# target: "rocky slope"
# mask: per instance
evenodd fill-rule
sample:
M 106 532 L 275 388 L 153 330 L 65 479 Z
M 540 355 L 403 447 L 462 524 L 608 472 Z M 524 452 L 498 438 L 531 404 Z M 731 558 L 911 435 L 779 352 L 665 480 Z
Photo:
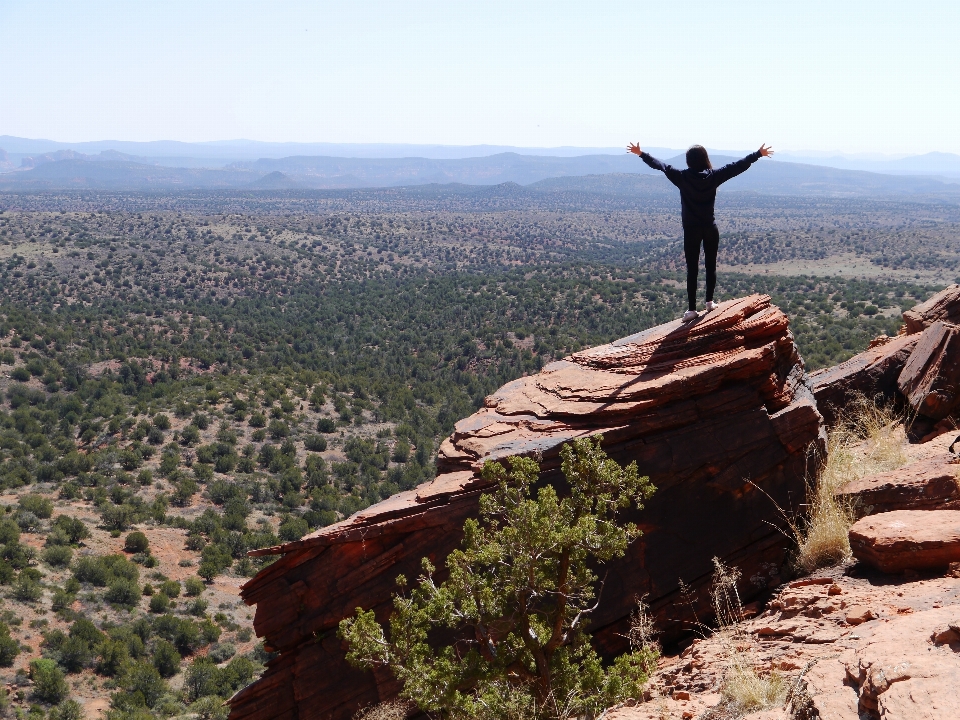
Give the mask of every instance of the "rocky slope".
M 866 478 L 843 491 L 846 497 L 877 498 L 877 488 L 884 488 L 883 505 L 860 505 L 868 513 L 879 507 L 889 511 L 866 515 L 850 531 L 856 559 L 781 586 L 765 604 L 747 608 L 746 619 L 737 627 L 694 640 L 675 655 L 665 656 L 642 702 L 611 710 L 607 720 L 660 720 L 664 718 L 699 718 L 703 720 L 743 717 L 753 720 L 868 720 L 884 718 L 904 720 L 960 717 L 960 705 L 955 690 L 960 679 L 960 566 L 949 564 L 959 561 L 957 509 L 906 510 L 896 507 L 935 507 L 928 492 L 926 504 L 916 503 L 925 477 L 935 486 L 948 467 L 957 468 L 958 459 L 947 451 L 956 434 L 951 432 L 924 444 L 904 448 L 911 461 L 901 469 Z M 783 679 L 788 698 L 787 706 L 748 714 L 737 712 L 723 692 L 727 676 L 744 664 L 765 677 L 777 672 Z M 944 494 L 944 507 L 955 501 L 956 475 L 953 493 Z
M 774 529 L 780 507 L 793 508 L 804 496 L 804 478 L 824 447 L 823 425 L 784 315 L 766 296 L 755 295 L 722 304 L 718 310 L 691 324 L 669 323 L 548 365 L 540 374 L 511 382 L 488 398 L 483 409 L 461 422 L 441 448 L 438 463 L 441 474 L 432 482 L 396 496 L 294 543 L 257 552 L 282 556 L 242 588 L 242 597 L 256 606 L 255 629 L 279 655 L 261 679 L 232 699 L 232 718 L 350 718 L 357 708 L 392 697 L 398 689 L 389 674 L 360 673 L 346 665 L 335 631 L 338 622 L 360 605 L 386 617 L 396 575 L 416 576 L 424 554 L 438 562 L 459 543 L 463 519 L 475 514 L 483 483 L 478 473 L 484 462 L 518 454 L 541 455 L 544 482 L 559 483 L 559 446 L 573 438 L 602 432 L 608 454 L 622 462 L 637 461 L 659 490 L 636 518 L 645 535 L 611 571 L 594 626 L 598 646 L 608 655 L 625 650 L 624 634 L 636 597 L 646 595 L 667 638 L 688 627 L 695 609 L 703 611 L 714 555 L 743 570 L 742 592 L 748 596 L 778 585 L 786 548 L 785 537 Z M 678 604 L 680 580 L 692 588 L 692 604 Z

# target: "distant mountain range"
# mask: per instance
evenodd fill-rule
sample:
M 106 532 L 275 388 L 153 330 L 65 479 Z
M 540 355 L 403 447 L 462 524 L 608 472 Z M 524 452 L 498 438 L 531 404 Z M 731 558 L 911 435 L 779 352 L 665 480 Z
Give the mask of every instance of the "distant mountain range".
M 370 188 L 442 184 L 491 185 L 514 183 L 540 191 L 556 189 L 631 195 L 650 185 L 637 182 L 640 176 L 660 175 L 626 152 L 556 155 L 503 152 L 466 157 L 354 157 L 303 155 L 250 159 L 204 164 L 202 157 L 181 155 L 133 155 L 114 148 L 99 149 L 95 154 L 64 147 L 27 155 L 21 151 L 32 148 L 43 149 L 43 141 L 30 141 L 0 136 L 0 181 L 0 191 L 29 191 L 81 189 L 164 191 L 183 189 L 226 189 L 260 191 Z M 891 173 L 781 160 L 761 160 L 750 171 L 728 183 L 727 188 L 773 194 L 832 195 L 933 195 L 960 197 L 960 156 L 941 154 L 883 161 L 862 159 L 857 162 L 900 168 L 901 172 Z M 158 152 L 203 151 L 229 144 L 145 143 L 114 143 L 143 151 L 145 145 Z M 653 148 L 651 152 L 683 168 L 684 156 L 675 150 Z M 912 174 L 905 171 L 924 167 L 928 162 L 942 169 L 938 174 Z M 715 167 L 736 158 L 713 154 Z M 84 143 L 91 151 L 107 143 Z M 955 159 L 958 177 L 949 175 Z M 371 152 L 372 146 L 355 146 Z M 440 146 L 415 146 L 421 149 Z
M 192 143 L 173 141 L 136 142 L 130 141 L 101 141 L 73 143 L 0 135 L 0 147 L 7 154 L 8 169 L 18 165 L 24 157 L 42 155 L 68 150 L 87 155 L 109 152 L 146 164 L 188 168 L 215 167 L 246 161 L 311 156 L 352 159 L 366 158 L 375 159 L 418 158 L 440 160 L 469 159 L 509 153 L 522 155 L 561 158 L 601 155 L 624 155 L 624 147 L 587 148 L 570 146 L 543 148 L 491 145 L 458 146 L 411 144 L 280 143 L 240 140 Z M 960 155 L 937 152 L 911 156 L 818 153 L 778 153 L 776 161 L 780 161 L 886 174 L 924 175 L 960 178 Z M 646 149 L 659 157 L 672 157 L 682 154 L 683 149 L 651 147 Z M 711 149 L 712 154 L 742 157 L 748 150 Z M 0 165 L 6 160 L 0 150 Z

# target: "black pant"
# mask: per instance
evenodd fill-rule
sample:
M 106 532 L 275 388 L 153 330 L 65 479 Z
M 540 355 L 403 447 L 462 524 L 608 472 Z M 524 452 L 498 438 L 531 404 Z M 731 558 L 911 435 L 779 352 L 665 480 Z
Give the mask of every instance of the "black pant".
M 689 310 L 696 310 L 696 299 L 698 280 L 698 270 L 701 242 L 704 249 L 704 256 L 706 272 L 706 301 L 712 301 L 716 284 L 716 265 L 719 243 L 719 233 L 717 225 L 706 225 L 684 226 L 684 251 L 687 268 L 687 289 Z

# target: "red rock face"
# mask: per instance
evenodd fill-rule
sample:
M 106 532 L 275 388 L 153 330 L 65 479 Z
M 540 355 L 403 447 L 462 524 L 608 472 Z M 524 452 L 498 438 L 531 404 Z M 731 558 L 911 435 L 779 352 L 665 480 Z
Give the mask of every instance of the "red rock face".
M 511 382 L 489 397 L 481 410 L 461 422 L 439 450 L 438 478 L 295 542 L 258 552 L 282 557 L 242 587 L 244 600 L 257 605 L 255 628 L 270 649 L 281 652 L 262 678 L 233 698 L 231 718 L 348 719 L 360 707 L 393 697 L 399 689 L 390 674 L 355 671 L 345 663 L 335 627 L 358 607 L 373 608 L 382 621 L 388 617 L 397 574 L 418 577 L 420 558 L 427 556 L 440 568 L 446 555 L 460 543 L 463 520 L 476 514 L 478 497 L 486 487 L 478 473 L 485 461 L 535 453 L 542 458 L 542 481 L 564 487 L 559 471 L 559 448 L 570 439 L 601 432 L 608 455 L 623 463 L 634 461 L 658 488 L 645 510 L 630 516 L 645 532 L 622 559 L 612 564 L 592 630 L 598 647 L 607 657 L 627 649 L 624 637 L 636 597 L 647 595 L 666 640 L 689 625 L 691 609 L 679 594 L 680 579 L 692 589 L 692 604 L 706 618 L 705 598 L 715 555 L 742 571 L 745 598 L 778 583 L 786 539 L 770 526 L 780 518 L 775 503 L 788 510 L 804 498 L 804 480 L 824 451 L 825 433 L 784 314 L 759 294 L 726 303 L 693 324 L 673 322 L 548 365 L 540 374 Z
M 948 416 L 960 405 L 960 326 L 937 321 L 923 331 L 898 380 L 899 389 L 915 412 L 933 420 L 939 420 Z
M 836 366 L 818 370 L 810 374 L 809 380 L 817 401 L 818 408 L 829 427 L 835 425 L 840 414 L 858 394 L 875 400 L 879 396 L 885 400 L 893 399 L 898 391 L 897 381 L 920 336 L 915 334 L 895 337 L 884 343 L 873 347 Z
M 849 532 L 851 548 L 856 558 L 886 573 L 946 567 L 951 563 L 960 561 L 960 510 L 897 510 L 863 518 L 853 525 Z
M 906 325 L 907 332 L 911 334 L 921 332 L 937 321 L 944 321 L 956 324 L 960 322 L 960 285 L 954 284 L 936 294 L 926 301 L 903 313 L 903 318 Z
M 915 462 L 895 470 L 868 476 L 844 486 L 835 494 L 842 499 L 854 501 L 858 512 L 868 515 L 903 509 L 960 509 L 960 487 L 958 477 L 960 458 L 950 452 L 940 452 L 931 457 Z

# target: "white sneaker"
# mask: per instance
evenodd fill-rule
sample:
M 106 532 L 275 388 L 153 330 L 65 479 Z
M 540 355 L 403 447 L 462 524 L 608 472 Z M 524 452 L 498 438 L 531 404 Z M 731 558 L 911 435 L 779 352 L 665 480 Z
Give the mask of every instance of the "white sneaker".
M 715 302 L 711 301 L 707 301 L 705 307 L 707 312 L 713 311 L 717 308 L 717 304 Z
M 693 310 L 687 310 L 683 316 L 682 321 L 684 324 L 698 318 L 699 314 Z

